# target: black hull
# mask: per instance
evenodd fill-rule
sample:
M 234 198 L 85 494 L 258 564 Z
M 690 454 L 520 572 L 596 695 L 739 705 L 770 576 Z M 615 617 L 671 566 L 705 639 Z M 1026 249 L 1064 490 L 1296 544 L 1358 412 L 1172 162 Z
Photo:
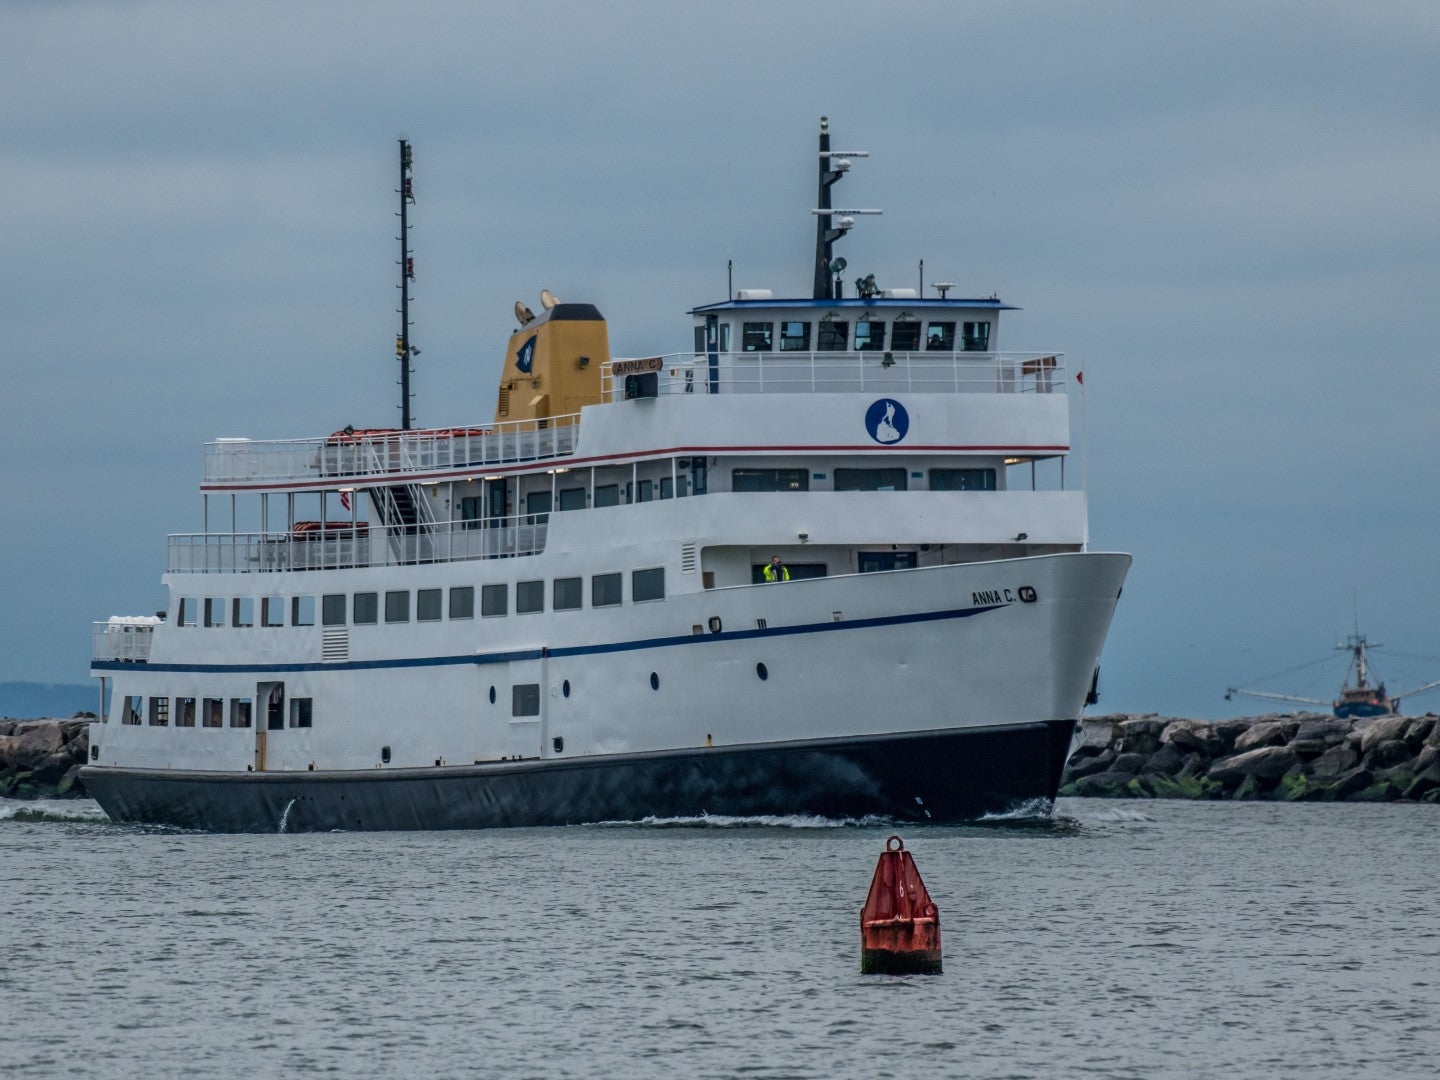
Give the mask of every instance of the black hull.
M 854 739 L 661 752 L 628 756 L 351 772 L 212 773 L 94 767 L 81 771 L 87 789 L 114 820 L 220 832 L 312 831 L 466 829 L 562 825 L 707 815 L 735 817 L 801 815 L 840 819 L 876 816 L 891 820 L 940 823 L 963 821 L 1006 811 L 1032 799 L 1054 800 L 1070 745 L 1075 721 L 1066 720 L 977 730 L 887 735 Z

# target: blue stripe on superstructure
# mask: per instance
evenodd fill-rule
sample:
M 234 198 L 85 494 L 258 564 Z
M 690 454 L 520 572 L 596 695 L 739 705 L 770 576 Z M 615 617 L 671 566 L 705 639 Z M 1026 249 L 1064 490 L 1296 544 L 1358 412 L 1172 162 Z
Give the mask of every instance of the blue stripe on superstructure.
M 801 635 L 965 618 L 1011 605 L 997 604 L 977 607 L 826 623 L 814 623 L 785 627 L 761 628 L 696 635 L 681 635 L 590 645 L 448 656 L 351 661 L 331 663 L 317 662 L 287 664 L 157 664 L 120 661 L 92 661 L 91 671 L 142 671 L 200 673 L 249 673 L 362 670 L 496 664 L 539 659 L 543 656 L 562 657 L 624 652 L 718 642 Z

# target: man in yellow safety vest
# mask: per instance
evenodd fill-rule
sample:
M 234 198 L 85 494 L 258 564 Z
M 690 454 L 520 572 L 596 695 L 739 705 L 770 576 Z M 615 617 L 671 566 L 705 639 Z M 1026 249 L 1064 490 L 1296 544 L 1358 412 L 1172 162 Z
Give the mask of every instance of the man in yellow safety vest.
M 765 582 L 789 581 L 790 577 L 788 569 L 782 565 L 779 554 L 772 556 L 769 564 L 763 570 Z

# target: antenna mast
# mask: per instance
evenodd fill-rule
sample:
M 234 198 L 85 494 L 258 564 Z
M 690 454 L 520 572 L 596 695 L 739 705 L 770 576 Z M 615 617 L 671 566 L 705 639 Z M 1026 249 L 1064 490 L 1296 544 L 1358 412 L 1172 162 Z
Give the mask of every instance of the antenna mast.
M 829 188 L 845 175 L 852 166 L 851 158 L 869 157 L 868 151 L 831 151 L 828 117 L 822 116 L 820 121 L 817 207 L 811 211 L 818 218 L 813 286 L 813 300 L 840 299 L 843 289 L 838 275 L 846 268 L 845 259 L 833 260 L 833 242 L 844 236 L 853 227 L 855 215 L 874 215 L 882 213 L 877 209 L 833 209 Z
M 410 405 L 412 395 L 410 389 L 411 359 L 421 351 L 410 346 L 409 331 L 411 324 L 409 317 L 409 286 L 414 280 L 414 260 L 408 245 L 408 206 L 414 203 L 411 174 L 413 160 L 411 144 L 402 138 L 399 142 L 400 152 L 400 218 L 401 274 L 399 288 L 401 292 L 400 329 L 396 339 L 396 355 L 401 367 L 401 392 L 402 430 L 410 430 L 412 425 Z

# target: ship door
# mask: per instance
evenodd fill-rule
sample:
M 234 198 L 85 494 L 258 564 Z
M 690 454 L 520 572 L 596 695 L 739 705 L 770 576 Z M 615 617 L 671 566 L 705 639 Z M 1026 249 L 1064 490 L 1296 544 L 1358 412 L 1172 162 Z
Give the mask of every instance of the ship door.
M 284 730 L 284 682 L 262 682 L 257 685 L 256 701 L 259 705 L 259 712 L 255 724 L 255 751 L 254 770 L 261 773 L 267 769 L 267 743 L 269 732 Z
M 541 756 L 546 699 L 545 684 L 546 661 L 543 648 L 538 658 L 532 660 L 512 661 L 509 665 L 511 687 L 510 718 L 506 754 L 510 758 L 535 758 Z

